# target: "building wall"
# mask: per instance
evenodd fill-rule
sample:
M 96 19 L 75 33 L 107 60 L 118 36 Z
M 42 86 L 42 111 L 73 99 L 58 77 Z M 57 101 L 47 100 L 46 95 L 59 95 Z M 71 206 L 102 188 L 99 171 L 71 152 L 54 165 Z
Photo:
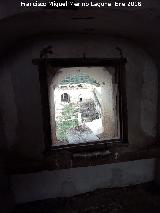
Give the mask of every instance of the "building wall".
M 11 179 L 9 175 L 7 174 L 6 169 L 6 159 L 7 151 L 6 144 L 6 140 L 3 129 L 3 122 L 1 112 L 0 114 L 0 130 L 1 128 L 0 135 L 0 209 L 1 213 L 11 213 L 13 210 L 15 203 L 14 196 L 11 189 L 11 184 L 10 179 Z
M 157 119 L 157 96 L 158 92 L 157 79 L 157 69 L 154 62 L 148 54 L 138 46 L 128 41 L 105 37 L 106 36 L 95 36 L 79 35 L 78 37 L 72 36 L 63 36 L 59 35 L 39 41 L 35 40 L 26 45 L 22 44 L 14 50 L 14 54 L 9 54 L 1 64 L 0 82 L 1 86 L 0 94 L 2 107 L 3 111 L 4 129 L 7 140 L 7 146 L 11 153 L 16 156 L 20 156 L 24 159 L 42 159 L 44 150 L 40 92 L 37 67 L 32 64 L 32 59 L 39 57 L 40 50 L 49 44 L 53 46 L 53 57 L 80 58 L 85 51 L 86 57 L 108 58 L 115 57 L 119 57 L 119 52 L 115 49 L 118 45 L 122 50 L 124 55 L 127 59 L 126 70 L 126 84 L 128 116 L 128 132 L 129 146 L 131 149 L 142 148 L 154 143 L 156 137 Z M 74 171 L 82 177 L 80 186 L 83 187 L 76 192 L 83 192 L 94 189 L 97 187 L 109 187 L 116 186 L 112 182 L 120 179 L 118 177 L 125 177 L 122 182 L 120 181 L 118 186 L 133 184 L 152 180 L 154 161 L 145 161 L 139 161 L 123 163 L 115 165 L 103 165 L 108 172 L 103 174 L 103 167 L 95 167 L 86 169 L 78 168 L 75 170 L 65 170 L 69 175 L 65 175 L 63 170 L 58 171 L 58 180 L 56 175 L 57 171 L 49 173 L 44 171 L 43 173 L 18 176 L 13 176 L 12 181 L 13 187 L 17 202 L 23 202 L 38 199 L 59 196 L 62 191 L 62 195 L 69 194 L 73 187 L 68 178 L 73 176 L 71 171 Z M 54 188 L 56 186 L 49 188 L 57 179 L 59 182 L 59 186 L 64 184 L 63 190 Z M 27 186 L 35 189 L 35 196 L 32 190 L 25 193 Z M 108 178 L 108 175 L 112 175 L 111 179 L 105 182 L 105 178 Z M 47 185 L 43 184 L 43 180 L 47 180 Z M 91 184 L 88 189 L 84 184 Z M 38 198 L 37 192 L 43 195 Z M 111 172 L 111 167 L 117 168 Z M 40 183 L 35 187 L 34 182 Z M 90 176 L 94 180 L 90 183 Z M 97 175 L 97 168 L 100 174 L 101 175 Z M 148 162 L 152 162 L 147 168 Z M 121 172 L 121 166 L 125 169 Z M 104 178 L 102 183 L 100 177 Z M 23 181 L 23 177 L 26 182 L 25 185 Z M 140 170 L 136 170 L 140 165 Z M 129 170 L 131 173 L 125 173 Z M 87 174 L 87 179 L 84 178 Z M 99 183 L 96 185 L 96 180 Z
M 5 131 L 8 146 L 11 150 L 15 150 L 28 158 L 34 158 L 40 156 L 44 148 L 43 140 L 42 119 L 41 110 L 40 87 L 38 77 L 38 72 L 37 67 L 32 64 L 32 59 L 39 57 L 39 53 L 42 48 L 48 44 L 52 44 L 54 53 L 53 57 L 82 57 L 82 53 L 85 52 L 87 57 L 96 57 L 100 58 L 105 57 L 119 57 L 119 54 L 115 48 L 117 45 L 121 47 L 124 55 L 127 59 L 126 72 L 127 108 L 128 108 L 128 133 L 130 146 L 138 147 L 147 145 L 153 142 L 154 138 L 156 137 L 157 111 L 157 70 L 154 63 L 147 53 L 140 48 L 123 40 L 111 39 L 103 37 L 98 38 L 98 37 L 87 38 L 86 36 L 82 36 L 78 39 L 74 38 L 60 37 L 60 36 L 46 41 L 36 42 L 15 51 L 15 54 L 6 58 L 5 65 L 1 67 L 0 84 L 1 82 L 1 102 L 2 102 Z
M 116 94 L 113 94 L 115 88 L 114 84 L 113 86 L 115 75 L 113 67 L 83 67 L 79 68 L 73 67 L 75 68 L 67 68 L 58 70 L 57 75 L 53 74 L 52 77 L 53 78 L 49 87 L 50 99 L 50 111 L 52 115 L 50 116 L 54 119 L 51 120 L 51 125 L 55 126 L 54 116 L 55 112 L 53 110 L 54 107 L 56 112 L 60 109 L 60 113 L 63 107 L 61 103 L 61 96 L 63 93 L 67 93 L 70 97 L 70 101 L 75 103 L 78 104 L 80 96 L 80 94 L 82 99 L 82 103 L 86 101 L 84 100 L 90 99 L 94 100 L 96 104 L 96 102 L 93 90 L 94 91 L 98 98 L 101 107 L 100 108 L 102 116 L 103 130 L 104 130 L 103 135 L 103 137 L 109 139 L 113 138 L 118 137 L 117 123 L 116 108 L 114 102 L 116 102 Z M 79 74 L 85 74 L 89 76 L 97 82 L 99 83 L 99 87 L 93 86 L 92 84 L 92 88 L 86 88 L 84 84 L 84 88 L 66 88 L 68 89 L 62 88 L 58 88 L 59 82 L 61 82 L 66 76 L 71 75 L 77 75 Z M 55 132 L 55 130 L 53 127 L 52 129 L 52 133 L 54 136 Z M 57 88 L 54 90 L 55 86 Z M 53 99 L 53 95 L 54 97 L 54 102 Z M 57 117 L 57 112 L 56 115 Z
M 106 188 L 127 186 L 137 184 L 153 181 L 154 177 L 154 169 L 155 159 L 150 159 L 148 160 L 129 161 L 124 163 L 117 163 L 106 165 L 101 165 L 94 167 L 85 167 L 56 171 L 45 171 L 35 174 L 20 175 L 16 175 L 12 177 L 12 190 L 14 191 L 15 197 L 17 203 L 23 203 L 31 201 L 45 199 L 53 197 L 67 197 L 86 192 L 94 190 L 98 188 Z

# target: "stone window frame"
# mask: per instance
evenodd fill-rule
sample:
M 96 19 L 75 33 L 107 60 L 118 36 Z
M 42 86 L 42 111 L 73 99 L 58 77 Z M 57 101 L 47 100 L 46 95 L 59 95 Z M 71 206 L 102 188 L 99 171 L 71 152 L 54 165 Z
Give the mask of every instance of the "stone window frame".
M 61 151 L 65 150 L 69 151 L 73 153 L 80 152 L 101 150 L 102 149 L 106 149 L 111 143 L 118 146 L 124 144 L 128 144 L 128 124 L 127 109 L 126 86 L 126 74 L 125 65 L 127 61 L 126 58 L 99 58 L 101 59 L 93 58 L 46 58 L 44 59 L 33 59 L 32 62 L 34 65 L 38 65 L 39 77 L 40 87 L 41 99 L 42 109 L 43 125 L 44 137 L 45 149 L 45 153 L 56 151 Z M 106 140 L 95 142 L 89 142 L 81 144 L 73 144 L 56 146 L 52 146 L 51 133 L 50 117 L 49 100 L 48 93 L 47 74 L 47 70 L 49 66 L 62 68 L 71 67 L 87 67 L 92 66 L 115 67 L 115 75 L 117 75 L 118 82 L 119 98 L 119 108 L 120 130 L 120 139 L 115 139 Z

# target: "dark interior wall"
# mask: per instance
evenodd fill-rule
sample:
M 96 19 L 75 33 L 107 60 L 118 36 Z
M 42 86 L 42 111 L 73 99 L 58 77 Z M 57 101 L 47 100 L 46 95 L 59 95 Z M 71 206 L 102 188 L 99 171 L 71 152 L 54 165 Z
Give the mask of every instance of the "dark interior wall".
M 53 46 L 53 55 L 50 57 L 75 57 L 79 58 L 85 53 L 87 57 L 96 57 L 101 58 L 120 57 L 116 47 L 119 46 L 122 50 L 124 55 L 127 59 L 126 72 L 126 78 L 128 117 L 128 132 L 130 148 L 137 148 L 152 144 L 155 140 L 157 131 L 157 99 L 158 93 L 157 70 L 155 63 L 147 53 L 139 46 L 129 41 L 122 39 L 109 38 L 105 36 L 73 35 L 66 35 L 64 36 L 60 35 L 44 39 L 40 41 L 36 41 L 36 39 L 29 43 L 20 45 L 18 43 L 19 48 L 12 49 L 11 53 L 5 58 L 1 67 L 0 81 L 1 85 L 1 96 L 4 125 L 4 130 L 7 142 L 8 149 L 17 156 L 17 154 L 24 158 L 41 158 L 44 149 L 43 138 L 43 130 L 42 123 L 41 106 L 40 87 L 38 77 L 38 72 L 37 67 L 32 64 L 32 58 L 38 58 L 41 49 L 50 44 Z
M 11 189 L 10 177 L 7 175 L 6 175 L 5 171 L 0 171 L 0 205 L 1 213 L 8 213 L 12 212 L 13 209 L 15 204 L 14 200 L 14 196 Z
M 14 207 L 14 196 L 11 189 L 11 185 L 10 176 L 7 174 L 6 169 L 6 159 L 7 153 L 6 140 L 5 135 L 3 129 L 3 122 L 1 112 L 0 115 L 0 130 L 1 128 L 0 135 L 0 209 L 1 213 L 8 213 L 12 212 L 12 211 Z
M 6 173 L 6 158 L 7 160 L 12 154 L 14 158 L 19 157 L 18 164 L 21 164 L 23 158 L 32 159 L 39 159 L 43 158 L 42 153 L 44 149 L 41 109 L 41 101 L 37 67 L 32 65 L 31 60 L 38 57 L 41 49 L 49 44 L 53 44 L 53 57 L 81 57 L 85 51 L 87 57 L 119 57 L 119 54 L 115 48 L 117 45 L 121 48 L 128 61 L 126 68 L 127 74 L 127 92 L 129 143 L 129 148 L 132 149 L 142 148 L 155 142 L 156 141 L 157 127 L 160 134 L 160 103 L 157 111 L 157 98 L 159 93 L 159 102 L 160 100 L 160 89 L 158 93 L 158 71 L 154 61 L 159 62 L 159 50 L 160 46 L 159 37 L 159 9 L 160 7 L 159 0 L 145 0 L 145 7 L 130 10 L 130 8 L 116 8 L 109 10 L 90 9 L 86 10 L 70 11 L 38 11 L 30 9 L 20 8 L 16 0 L 1 0 L 0 5 L 0 24 L 1 28 L 0 51 L 1 56 L 0 67 L 0 171 L 0 211 L 6 213 L 10 212 L 13 206 L 14 201 L 10 187 L 10 178 Z M 52 194 L 55 189 L 52 185 L 54 176 L 48 179 L 40 173 L 35 177 L 21 177 L 25 179 L 19 187 L 22 193 L 19 193 L 19 199 L 23 201 L 24 188 L 28 189 L 27 181 L 30 182 L 31 193 L 26 194 L 28 200 L 32 200 L 33 192 L 37 195 L 36 200 L 42 189 L 44 189 L 45 195 Z M 140 163 L 135 163 L 135 167 L 130 166 L 127 161 L 127 166 L 123 173 L 129 184 L 141 179 L 140 183 L 145 180 L 152 180 L 154 177 L 148 178 L 152 171 L 154 163 L 141 165 L 137 173 L 137 165 Z M 133 39 L 144 45 L 148 52 L 152 53 L 152 58 L 134 42 L 116 39 L 112 39 L 105 36 L 93 36 L 84 33 L 95 33 L 118 36 Z M 123 178 L 120 168 L 124 166 L 123 162 L 118 168 L 104 174 L 107 176 L 112 175 L 116 183 L 120 181 L 117 177 Z M 59 170 L 59 176 L 54 179 L 60 179 L 58 188 L 62 186 L 63 180 L 65 182 L 72 177 L 72 173 L 64 177 L 64 173 Z M 75 171 L 80 180 L 77 185 L 81 186 L 81 175 L 86 174 L 90 177 L 90 169 L 87 173 L 86 169 Z M 51 38 L 44 39 L 38 43 L 37 38 L 46 32 L 52 34 Z M 101 172 L 106 171 L 96 166 L 92 186 L 97 178 L 97 168 L 100 172 L 98 178 L 102 176 Z M 25 45 L 25 38 L 33 36 L 31 35 L 38 35 Z M 16 180 L 17 184 L 21 183 L 21 178 Z M 100 179 L 101 186 L 104 187 L 103 181 Z M 72 183 L 66 186 L 70 190 Z M 60 33 L 61 35 L 55 37 L 55 33 Z M 159 162 L 157 161 L 157 170 L 159 170 Z M 94 17 L 90 19 L 85 20 L 85 17 Z M 89 186 L 90 179 L 85 183 Z M 142 171 L 147 171 L 145 176 Z M 157 175 L 159 182 L 159 172 Z M 142 173 L 139 178 L 140 170 Z M 74 30 L 77 34 L 72 33 Z M 71 173 L 68 169 L 66 172 Z M 131 173 L 127 173 L 130 169 Z M 42 196 L 43 199 L 47 197 Z
M 31 156 L 37 157 L 37 152 L 40 153 L 43 151 L 44 147 L 41 150 L 41 146 L 43 143 L 43 137 L 41 115 L 41 104 L 39 90 L 39 85 L 37 69 L 32 64 L 32 56 L 29 54 L 32 53 L 32 49 L 27 50 L 27 46 L 25 51 L 23 48 L 17 55 L 15 49 L 15 55 L 9 55 L 8 60 L 2 68 L 1 78 L 2 86 L 1 94 L 3 102 L 2 108 L 3 106 L 4 129 L 7 141 L 7 146 L 9 150 L 16 150 L 15 157 L 17 152 L 18 154 L 25 158 L 27 152 L 27 157 Z M 31 152 L 34 150 L 34 153 Z

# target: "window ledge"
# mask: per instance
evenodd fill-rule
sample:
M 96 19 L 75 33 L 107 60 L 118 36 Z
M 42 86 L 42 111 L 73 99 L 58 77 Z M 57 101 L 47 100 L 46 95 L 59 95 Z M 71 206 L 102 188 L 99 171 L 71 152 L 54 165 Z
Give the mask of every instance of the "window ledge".
M 115 163 L 124 162 L 143 159 L 159 158 L 160 154 L 160 146 L 158 145 L 143 149 L 134 151 L 130 149 L 127 145 L 118 144 L 118 145 L 114 147 L 112 146 L 107 150 L 92 152 L 78 152 L 72 153 L 68 151 L 64 150 L 63 150 L 59 152 L 52 152 L 52 151 L 46 154 L 44 159 L 39 161 L 26 160 L 19 159 L 15 160 L 11 159 L 8 158 L 7 169 L 6 167 L 8 174 L 12 174 L 35 173 L 44 170 L 56 170 L 72 168 L 81 167 L 93 166 L 107 164 Z M 124 147 L 119 147 L 122 146 Z

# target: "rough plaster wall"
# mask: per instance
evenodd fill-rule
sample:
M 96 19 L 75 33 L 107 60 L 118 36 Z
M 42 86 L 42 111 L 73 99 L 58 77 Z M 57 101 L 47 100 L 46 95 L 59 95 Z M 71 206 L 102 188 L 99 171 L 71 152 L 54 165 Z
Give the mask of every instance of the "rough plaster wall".
M 145 133 L 146 134 L 155 137 L 157 132 L 156 126 L 157 122 L 157 117 L 155 113 L 157 109 L 157 93 L 155 93 L 155 91 L 158 87 L 157 76 L 157 71 L 154 63 L 153 63 L 149 57 L 147 61 L 145 61 L 143 73 L 142 91 L 141 108 L 141 126 L 145 127 L 143 129 L 143 130 Z
M 146 146 L 152 143 L 153 138 L 156 137 L 157 113 L 157 109 L 158 87 L 158 74 L 157 69 L 150 57 L 143 52 L 141 52 L 141 57 L 135 57 L 140 53 L 138 49 L 134 51 L 127 56 L 128 62 L 126 67 L 127 77 L 127 96 L 128 118 L 128 128 L 134 131 L 128 131 L 129 137 L 133 147 L 141 147 Z
M 14 207 L 15 203 L 14 196 L 12 192 L 11 187 L 10 176 L 6 174 L 5 167 L 5 162 L 4 153 L 6 153 L 6 150 L 2 149 L 2 146 L 0 149 L 0 212 L 3 213 L 11 213 Z M 2 137 L 0 143 L 1 144 L 3 140 L 2 141 Z
M 157 111 L 157 70 L 151 58 L 139 47 L 124 40 L 113 39 L 101 36 L 79 36 L 79 38 L 69 37 L 59 36 L 47 39 L 43 41 L 36 41 L 31 44 L 15 50 L 15 54 L 11 56 L 11 54 L 3 63 L 8 65 L 2 68 L 4 75 L 1 75 L 0 79 L 3 83 L 3 91 L 7 91 L 7 98 L 3 92 L 2 96 L 1 103 L 5 112 L 3 113 L 5 124 L 7 128 L 6 137 L 10 148 L 20 153 L 24 156 L 30 158 L 37 158 L 37 156 L 42 156 L 41 154 L 44 148 L 41 109 L 40 90 L 37 67 L 32 64 L 32 59 L 39 57 L 39 53 L 41 49 L 49 44 L 53 45 L 53 49 L 54 53 L 52 57 L 82 57 L 82 55 L 85 51 L 87 57 L 96 57 L 101 58 L 106 57 L 119 57 L 119 54 L 115 47 L 117 46 L 121 47 L 124 55 L 127 59 L 126 71 L 128 111 L 128 128 L 129 142 L 131 146 L 141 146 L 148 145 L 155 136 L 155 132 Z
M 13 132 L 16 134 L 12 137 L 12 141 L 6 140 L 11 145 L 13 146 L 9 146 L 10 150 L 13 150 L 25 157 L 32 158 L 36 157 L 41 154 L 44 149 L 43 142 L 43 136 L 41 116 L 41 106 L 39 90 L 38 74 L 36 68 L 32 65 L 30 53 L 22 49 L 20 54 L 16 54 L 4 63 L 8 65 L 4 68 L 4 72 L 11 72 L 3 79 L 3 85 L 5 84 L 4 91 L 6 91 L 2 100 L 5 114 L 8 115 L 6 119 L 4 116 L 5 126 L 7 126 L 6 133 L 6 138 L 8 139 L 10 135 L 10 140 Z M 10 83 L 10 79 L 12 80 L 12 84 Z M 10 120 L 14 117 L 14 121 Z M 31 48 L 28 50 L 32 52 Z M 16 105 L 16 109 L 14 109 Z M 7 99 L 8 101 L 4 100 Z
M 128 186 L 128 185 L 144 183 L 145 182 L 152 181 L 154 177 L 154 169 L 155 159 L 150 159 L 148 160 L 143 160 L 133 161 L 122 163 L 118 163 L 106 165 L 102 165 L 94 167 L 85 167 L 56 171 L 46 171 L 34 174 L 22 175 L 18 175 L 12 176 L 12 186 L 17 203 L 23 203 L 31 201 L 45 199 L 53 197 L 66 197 L 75 195 L 81 193 L 83 193 L 94 190 L 98 188 L 117 187 Z
M 43 157 L 42 152 L 44 148 L 43 137 L 41 109 L 40 92 L 37 67 L 31 64 L 32 58 L 37 58 L 41 49 L 49 44 L 53 45 L 54 57 L 81 57 L 84 51 L 87 57 L 119 57 L 119 54 L 115 48 L 117 46 L 121 47 L 124 55 L 128 61 L 126 68 L 128 113 L 128 125 L 129 141 L 130 145 L 135 147 L 147 145 L 150 137 L 155 136 L 156 117 L 157 113 L 156 109 L 157 97 L 157 70 L 154 64 L 148 55 L 141 49 L 134 44 L 133 45 L 123 40 L 112 39 L 105 37 L 92 36 L 94 37 L 80 36 L 79 38 L 58 36 L 41 42 L 35 41 L 34 44 L 24 46 L 23 48 L 15 50 L 14 54 L 10 55 L 4 62 L 3 73 L 0 77 L 3 87 L 1 98 L 1 104 L 4 110 L 3 119 L 7 128 L 6 136 L 9 149 L 17 152 L 24 157 L 31 158 Z M 122 186 L 124 183 L 133 184 L 152 180 L 152 176 L 153 162 L 146 167 L 145 161 L 138 161 L 133 169 L 131 162 L 114 165 L 105 165 L 107 172 L 102 175 L 105 180 L 100 178 L 101 176 L 97 176 L 97 168 L 99 173 L 103 172 L 103 167 L 92 167 L 94 173 L 90 173 L 90 170 L 79 168 L 75 170 L 69 170 L 67 172 L 74 171 L 81 176 L 87 174 L 87 179 L 83 178 L 77 182 L 77 186 L 81 187 L 77 192 L 84 192 L 94 188 L 97 180 L 102 183 L 96 187 L 112 187 L 120 177 L 121 182 L 118 181 Z M 65 185 L 61 188 L 56 189 L 54 184 L 57 179 L 56 172 L 46 172 L 33 175 L 14 176 L 13 187 L 16 196 L 17 202 L 21 202 L 43 198 L 50 196 L 54 196 L 71 192 L 72 187 L 75 193 L 74 187 L 68 181 L 68 174 L 66 176 L 62 170 L 58 172 L 60 178 L 58 187 Z M 114 176 L 105 182 L 105 181 L 109 174 Z M 91 184 L 89 189 L 84 184 Z M 90 177 L 95 180 L 90 183 Z M 125 169 L 121 172 L 121 166 Z M 4 95 L 7 90 L 7 97 Z M 30 190 L 25 193 L 23 190 Z M 139 170 L 137 165 L 141 165 Z M 117 168 L 112 170 L 112 166 Z M 35 187 L 34 192 L 31 190 Z M 150 109 L 149 114 L 147 109 Z M 148 122 L 150 119 L 152 122 Z M 13 118 L 13 123 L 11 118 Z
M 0 112 L 0 148 L 0 212 L 3 213 L 8 213 L 12 212 L 12 211 L 14 207 L 14 198 L 13 194 L 11 190 L 10 183 L 10 178 L 8 174 L 7 176 L 5 169 L 6 165 L 6 161 L 7 145 L 5 135 L 3 129 L 3 123 L 1 111 Z
M 14 198 L 13 194 L 11 190 L 10 183 L 10 178 L 9 176 L 5 174 L 5 172 L 0 171 L 0 212 L 3 213 L 11 213 L 14 207 Z
M 17 116 L 17 111 L 16 104 L 14 98 L 14 94 L 12 81 L 11 74 L 7 68 L 7 66 L 1 66 L 0 83 L 1 87 L 0 92 L 0 101 L 1 111 L 3 114 L 3 125 L 5 133 L 6 138 L 8 143 L 7 144 L 8 148 L 10 148 L 14 143 L 16 135 L 16 130 L 15 132 L 18 123 Z

